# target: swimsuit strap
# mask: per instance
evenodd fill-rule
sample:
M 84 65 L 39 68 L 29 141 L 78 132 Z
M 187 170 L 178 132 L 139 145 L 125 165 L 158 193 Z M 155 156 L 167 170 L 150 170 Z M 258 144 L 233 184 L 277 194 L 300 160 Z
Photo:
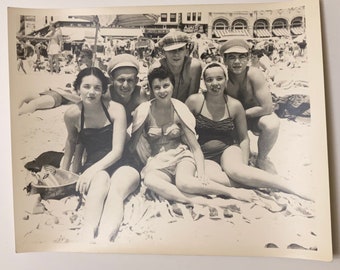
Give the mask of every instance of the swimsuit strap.
M 111 119 L 108 111 L 102 100 L 101 99 L 101 104 L 104 112 L 106 116 L 110 123 L 111 124 L 113 123 Z M 81 123 L 80 130 L 83 130 L 84 126 L 85 117 L 84 116 L 84 107 L 82 102 L 81 115 Z
M 81 112 L 81 123 L 80 130 L 83 130 L 84 124 L 84 107 L 82 102 L 82 104 L 81 107 L 82 105 Z
M 109 113 L 106 106 L 104 104 L 102 99 L 101 101 L 102 107 L 107 118 L 112 125 L 113 122 L 112 121 Z
M 228 99 L 227 95 L 224 95 L 224 99 L 225 101 L 228 114 L 228 119 L 230 117 L 230 113 L 228 105 Z
M 203 94 L 204 98 L 200 109 L 198 113 L 201 114 L 203 107 L 205 103 L 206 98 L 206 94 L 204 92 Z
M 227 95 L 223 95 L 225 102 L 228 114 L 228 115 L 227 119 L 228 118 L 230 117 L 230 113 L 228 105 L 228 99 Z M 205 106 L 206 101 L 205 96 L 206 98 L 206 93 L 207 92 L 203 93 L 204 97 L 204 99 L 200 109 L 199 114 L 201 114 L 204 104 Z

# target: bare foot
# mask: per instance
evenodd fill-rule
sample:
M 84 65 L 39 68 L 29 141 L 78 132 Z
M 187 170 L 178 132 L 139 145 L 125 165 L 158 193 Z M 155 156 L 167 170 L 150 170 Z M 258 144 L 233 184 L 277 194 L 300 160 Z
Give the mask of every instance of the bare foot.
M 32 104 L 27 103 L 23 103 L 21 107 L 19 109 L 19 115 L 33 113 L 35 110 L 34 106 L 30 105 Z

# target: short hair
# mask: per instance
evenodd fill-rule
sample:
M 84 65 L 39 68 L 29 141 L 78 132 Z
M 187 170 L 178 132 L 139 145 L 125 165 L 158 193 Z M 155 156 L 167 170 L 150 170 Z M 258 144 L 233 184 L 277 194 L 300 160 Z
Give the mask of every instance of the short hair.
M 74 89 L 77 91 L 80 89 L 80 86 L 84 77 L 92 75 L 96 77 L 101 81 L 102 85 L 102 94 L 104 94 L 107 92 L 108 86 L 108 79 L 105 75 L 99 68 L 93 67 L 89 67 L 80 71 L 77 76 L 73 84 Z
M 174 87 L 175 83 L 175 79 L 173 74 L 167 69 L 161 66 L 162 67 L 157 67 L 151 70 L 148 75 L 148 81 L 151 89 L 152 91 L 152 82 L 156 79 L 165 80 L 163 79 L 169 78 Z

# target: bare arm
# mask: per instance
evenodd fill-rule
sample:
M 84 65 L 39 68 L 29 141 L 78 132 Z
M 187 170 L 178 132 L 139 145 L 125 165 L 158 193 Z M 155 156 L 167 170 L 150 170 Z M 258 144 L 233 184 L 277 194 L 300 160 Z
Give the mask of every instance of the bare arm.
M 202 68 L 200 62 L 196 61 L 196 59 L 192 59 L 192 67 L 190 67 L 191 82 L 190 85 L 188 96 L 192 95 L 193 94 L 198 93 L 200 86 L 201 76 Z
M 73 156 L 73 160 L 72 164 L 71 171 L 75 173 L 79 173 L 81 169 L 83 157 L 84 152 L 84 148 L 83 144 L 79 143 L 77 143 L 75 147 L 75 150 Z
M 235 118 L 235 123 L 240 147 L 242 151 L 242 156 L 244 164 L 248 164 L 250 149 L 250 144 L 247 129 L 246 115 L 244 110 L 243 107 L 240 102 L 236 100 L 232 100 L 229 98 L 231 106 L 230 107 L 231 112 L 233 115 L 234 120 Z
M 199 179 L 205 179 L 205 171 L 204 160 L 204 156 L 199 145 L 194 133 L 184 124 L 182 124 L 183 129 L 185 138 L 186 138 L 186 141 L 192 152 L 196 163 L 197 171 L 197 175 Z
M 249 70 L 248 75 L 249 80 L 256 100 L 258 104 L 257 106 L 254 106 L 246 110 L 246 113 L 247 117 L 259 117 L 265 115 L 271 114 L 273 112 L 272 99 L 271 94 L 268 88 L 264 75 L 261 70 L 260 70 L 256 68 L 253 68 Z
M 80 96 L 75 92 L 67 91 L 59 87 L 53 89 L 51 89 L 55 91 L 68 100 L 75 103 L 80 102 L 81 100 Z
M 194 94 L 189 96 L 185 102 L 185 103 L 189 109 L 193 114 L 195 114 L 199 112 L 202 105 L 204 101 L 204 97 L 203 95 L 199 93 L 200 94 Z
M 67 132 L 67 138 L 65 146 L 63 161 L 61 165 L 61 168 L 65 170 L 69 170 L 75 150 L 77 142 L 78 132 L 76 125 L 76 122 L 79 117 L 78 112 L 79 111 L 75 105 L 74 107 L 72 107 L 67 111 L 66 112 L 64 116 L 64 121 L 66 126 Z

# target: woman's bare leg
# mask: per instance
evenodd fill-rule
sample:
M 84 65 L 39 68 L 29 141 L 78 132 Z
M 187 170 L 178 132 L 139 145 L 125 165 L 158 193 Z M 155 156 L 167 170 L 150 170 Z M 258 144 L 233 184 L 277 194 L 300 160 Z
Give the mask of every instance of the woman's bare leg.
M 244 201 L 252 201 L 256 199 L 256 194 L 250 190 L 238 189 L 231 187 L 226 186 L 208 179 L 205 181 L 201 181 L 197 179 L 194 175 L 196 170 L 195 165 L 190 161 L 182 161 L 177 165 L 176 176 L 176 184 L 181 191 L 189 194 L 204 195 L 222 195 Z
M 310 199 L 310 197 L 306 192 L 301 189 L 300 192 L 298 186 L 294 187 L 294 182 L 287 180 L 280 176 L 276 174 L 272 174 L 260 169 L 244 164 L 242 160 L 242 154 L 241 149 L 237 146 L 231 146 L 224 151 L 221 160 L 221 165 L 223 169 L 230 178 L 234 181 L 247 187 L 260 188 L 270 188 L 275 190 L 279 190 L 288 193 L 292 193 L 307 199 Z
M 104 205 L 110 186 L 110 177 L 106 171 L 101 171 L 96 173 L 91 183 L 86 197 L 86 201 L 84 209 L 84 227 L 83 229 L 84 233 L 83 237 L 90 241 L 94 239 L 101 217 Z
M 104 207 L 98 231 L 98 241 L 114 241 L 124 216 L 124 202 L 127 197 L 136 190 L 140 183 L 140 176 L 138 171 L 132 167 L 128 166 L 122 166 L 115 171 L 111 178 L 111 183 L 110 188 Z
M 42 95 L 32 100 L 27 103 L 23 103 L 19 109 L 19 115 L 25 114 L 28 113 L 32 113 L 36 111 L 36 110 L 47 109 L 53 108 L 55 105 L 55 101 L 53 97 L 49 95 Z

